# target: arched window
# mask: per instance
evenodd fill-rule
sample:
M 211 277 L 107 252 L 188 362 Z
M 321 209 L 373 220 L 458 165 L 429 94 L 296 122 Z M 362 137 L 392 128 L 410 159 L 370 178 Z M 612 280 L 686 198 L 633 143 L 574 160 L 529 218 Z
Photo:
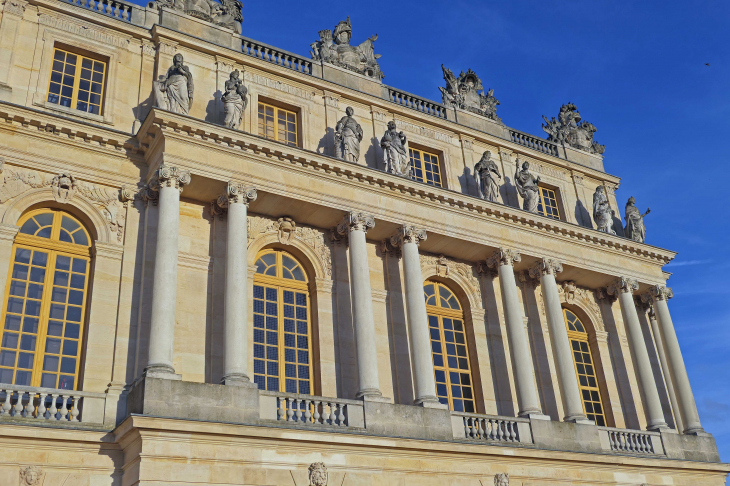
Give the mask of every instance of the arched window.
M 291 255 L 281 250 L 265 250 L 258 254 L 256 263 L 257 269 L 254 279 L 254 380 L 259 389 L 304 394 L 311 394 L 311 338 L 310 301 L 307 276 L 303 266 Z
M 70 215 L 59 210 L 43 209 L 28 213 L 19 222 L 20 230 L 15 240 L 2 313 L 2 340 L 0 344 L 0 383 L 74 390 L 78 384 L 90 265 L 90 237 L 82 225 Z
M 424 294 L 426 302 L 430 333 L 437 394 L 441 403 L 448 405 L 451 410 L 472 413 L 476 412 L 466 333 L 464 326 L 464 314 L 457 298 L 445 285 L 437 282 L 427 281 L 424 285 Z
M 573 358 L 583 405 L 586 416 L 600 426 L 606 426 L 605 415 L 596 373 L 590 349 L 587 332 L 584 325 L 574 313 L 567 309 L 563 309 L 564 316 L 573 353 Z

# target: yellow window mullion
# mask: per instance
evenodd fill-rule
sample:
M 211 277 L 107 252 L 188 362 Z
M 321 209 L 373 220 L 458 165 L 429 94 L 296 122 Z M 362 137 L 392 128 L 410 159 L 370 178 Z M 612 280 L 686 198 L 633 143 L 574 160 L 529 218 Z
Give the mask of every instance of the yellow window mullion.
M 41 305 L 36 343 L 36 349 L 31 381 L 31 386 L 40 387 L 47 334 L 48 318 L 49 314 L 52 291 L 53 276 L 55 273 L 56 252 L 50 251 L 48 255 Z
M 285 342 L 284 318 L 283 313 L 283 297 L 284 289 L 278 285 L 277 290 L 277 304 L 278 338 L 278 356 L 279 392 L 286 392 L 285 377 L 285 359 L 284 359 L 286 347 Z M 277 259 L 281 256 L 277 255 Z
M 80 82 L 82 65 L 84 57 L 77 55 L 77 62 L 72 93 L 71 104 L 70 108 L 76 109 L 77 105 L 78 97 L 78 91 Z

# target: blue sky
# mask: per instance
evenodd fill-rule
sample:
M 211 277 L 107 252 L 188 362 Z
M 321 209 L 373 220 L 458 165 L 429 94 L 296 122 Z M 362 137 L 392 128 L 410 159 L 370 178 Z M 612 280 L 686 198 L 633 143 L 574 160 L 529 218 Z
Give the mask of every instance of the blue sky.
M 498 114 L 508 126 L 543 137 L 540 115 L 556 116 L 561 105 L 572 100 L 585 119 L 597 126 L 596 141 L 606 145 L 605 170 L 624 179 L 617 194 L 621 207 L 632 194 L 641 210 L 653 208 L 647 219 L 647 243 L 680 252 L 678 258 L 665 269 L 674 273 L 669 282 L 676 294 L 670 305 L 704 427 L 715 436 L 724 461 L 730 461 L 730 333 L 729 280 L 727 198 L 722 180 L 726 173 L 730 120 L 730 44 L 727 37 L 730 1 L 622 0 L 468 1 L 426 1 L 308 2 L 280 0 L 274 4 L 260 0 L 245 0 L 243 35 L 300 54 L 307 54 L 319 31 L 351 16 L 354 44 L 376 33 L 380 36 L 374 46 L 388 85 L 440 102 L 441 63 L 455 71 L 474 69 L 501 102 Z

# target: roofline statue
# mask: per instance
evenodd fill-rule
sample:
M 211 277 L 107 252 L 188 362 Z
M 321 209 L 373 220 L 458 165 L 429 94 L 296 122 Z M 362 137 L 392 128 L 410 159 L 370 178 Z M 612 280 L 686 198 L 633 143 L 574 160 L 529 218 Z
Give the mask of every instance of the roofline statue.
M 374 43 L 378 38 L 377 34 L 369 38 L 358 46 L 349 45 L 352 37 L 352 28 L 349 16 L 346 21 L 340 21 L 333 31 L 329 30 L 319 31 L 319 40 L 311 44 L 311 56 L 314 60 L 331 64 L 380 81 L 385 77 L 377 61 L 382 56 L 374 53 Z

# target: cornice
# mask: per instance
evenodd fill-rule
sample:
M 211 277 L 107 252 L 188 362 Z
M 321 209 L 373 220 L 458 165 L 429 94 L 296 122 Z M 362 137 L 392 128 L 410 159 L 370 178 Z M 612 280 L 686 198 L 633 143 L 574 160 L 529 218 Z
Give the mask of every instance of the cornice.
M 206 123 L 196 119 L 155 109 L 151 111 L 137 134 L 144 147 L 146 138 L 167 137 L 223 151 L 239 157 L 243 155 L 254 161 L 272 163 L 311 176 L 367 186 L 368 190 L 380 191 L 436 207 L 455 211 L 513 227 L 518 227 L 573 243 L 599 249 L 659 266 L 665 265 L 675 257 L 676 253 L 591 229 L 542 216 L 456 192 L 419 183 L 362 165 L 350 163 L 299 148 L 284 145 L 249 134 Z M 196 174 L 214 178 L 224 178 L 220 168 L 190 160 L 186 168 Z M 265 180 L 251 181 L 263 191 L 271 190 L 276 193 L 281 188 Z M 575 261 L 574 252 L 567 250 L 563 255 L 552 255 L 568 264 Z M 366 210 L 384 220 L 392 219 L 384 215 L 381 208 L 373 207 Z M 430 230 L 429 221 L 408 221 L 408 223 Z M 529 253 L 523 242 L 515 242 L 513 246 Z M 475 235 L 470 233 L 458 237 L 475 242 Z M 656 276 L 647 276 L 647 283 L 658 283 Z M 226 170 L 225 181 L 235 176 Z M 176 164 L 183 165 L 181 158 L 176 156 Z M 403 223 L 403 218 L 392 221 Z M 443 233 L 441 228 L 434 233 Z M 402 215 L 407 221 L 408 215 Z

